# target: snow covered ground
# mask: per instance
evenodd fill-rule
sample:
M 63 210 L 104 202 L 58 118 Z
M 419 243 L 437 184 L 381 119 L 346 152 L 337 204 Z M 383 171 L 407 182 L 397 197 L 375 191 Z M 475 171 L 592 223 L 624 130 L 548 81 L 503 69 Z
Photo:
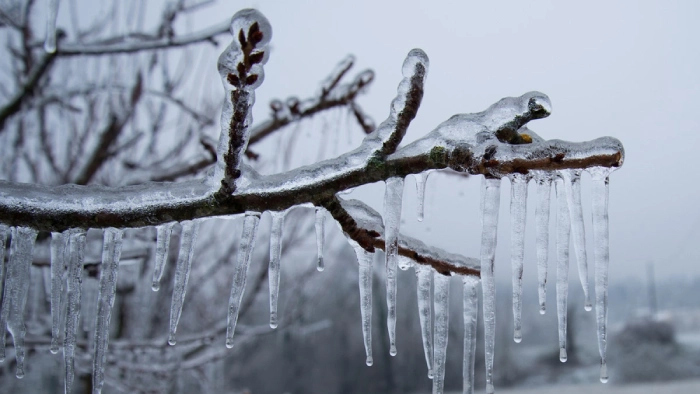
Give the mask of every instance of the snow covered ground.
M 695 394 L 700 393 L 700 380 L 684 380 L 686 381 L 660 382 L 642 384 L 620 385 L 599 384 L 583 385 L 568 385 L 521 389 L 500 389 L 496 388 L 496 393 L 507 394 L 553 394 L 557 393 L 570 394 L 608 393 L 615 394 L 643 394 L 652 393 L 675 394 Z M 479 388 L 476 392 L 483 392 L 483 388 Z M 457 394 L 456 391 L 450 394 Z

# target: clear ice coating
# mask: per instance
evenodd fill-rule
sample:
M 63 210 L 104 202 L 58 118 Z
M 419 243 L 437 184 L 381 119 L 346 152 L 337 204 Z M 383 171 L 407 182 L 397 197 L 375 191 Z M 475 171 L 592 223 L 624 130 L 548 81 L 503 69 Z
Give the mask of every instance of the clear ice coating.
M 72 389 L 74 378 L 74 362 L 81 307 L 83 266 L 86 242 L 86 235 L 84 230 L 70 231 L 69 250 L 70 259 L 68 264 L 67 297 L 67 312 L 65 324 L 65 334 L 63 351 L 64 355 L 65 373 L 65 393 L 72 393 Z
M 55 53 L 56 49 L 56 38 L 57 34 L 56 29 L 56 21 L 58 13 L 59 4 L 59 0 L 48 0 L 47 18 L 46 31 L 46 37 L 44 45 L 44 48 L 47 53 Z
M 372 296 L 373 266 L 374 254 L 367 251 L 356 243 L 352 242 L 358 260 L 359 268 L 359 288 L 361 308 L 361 318 L 362 330 L 366 355 L 366 363 L 369 367 L 373 364 L 372 349 L 371 323 L 372 317 Z
M 81 314 L 82 330 L 87 334 L 88 334 L 94 331 L 95 318 L 97 310 L 98 295 L 99 289 L 99 279 L 88 275 L 83 278 L 82 287 L 82 299 Z
M 589 312 L 592 308 L 589 291 L 587 260 L 587 256 L 585 244 L 585 233 L 581 200 L 581 193 L 580 180 L 581 170 L 577 169 L 567 169 L 558 171 L 564 181 L 565 192 L 569 210 L 574 247 L 577 259 L 579 276 L 584 293 L 585 303 L 585 310 Z
M 415 175 L 416 188 L 417 194 L 417 215 L 418 221 L 424 221 L 424 206 L 426 186 L 429 175 L 431 171 L 426 171 Z
M 433 348 L 432 325 L 432 293 L 431 289 L 432 285 L 433 271 L 431 268 L 419 264 L 415 264 L 415 271 L 417 278 L 417 293 L 419 317 L 420 322 L 423 346 L 428 370 L 428 377 L 432 380 L 434 376 L 433 367 Z
M 175 335 L 181 314 L 184 301 L 191 268 L 193 254 L 200 223 L 199 221 L 183 221 L 181 224 L 181 230 L 180 247 L 175 270 L 174 282 L 170 313 L 169 330 L 168 343 L 173 346 L 176 342 Z
M 109 333 L 110 321 L 115 298 L 119 264 L 122 247 L 123 231 L 115 228 L 108 228 L 104 230 L 103 240 L 102 263 L 100 268 L 99 291 L 93 343 L 94 354 L 93 367 L 93 393 L 100 394 L 104 384 L 105 365 L 109 339 Z
M 64 277 L 66 270 L 66 257 L 70 235 L 70 230 L 62 233 L 56 232 L 52 232 L 51 247 L 51 298 L 52 338 L 50 348 L 51 353 L 57 354 L 59 350 L 60 324 L 64 306 L 62 302 L 63 298 Z
M 324 258 L 325 227 L 325 214 L 326 210 L 322 207 L 315 207 L 315 229 L 316 235 L 317 257 L 317 270 L 320 272 L 325 269 Z
M 9 259 L 6 270 L 0 327 L 2 331 L 2 345 L 0 350 L 4 360 L 5 336 L 5 326 L 12 336 L 14 343 L 16 362 L 16 377 L 21 379 L 24 375 L 24 360 L 25 356 L 24 345 L 24 339 L 26 332 L 24 314 L 30 281 L 30 268 L 32 260 L 34 244 L 38 233 L 36 230 L 26 227 L 13 228 Z
M 567 325 L 568 278 L 571 224 L 570 220 L 569 209 L 565 189 L 565 179 L 557 178 L 555 182 L 556 197 L 557 203 L 557 232 L 556 243 L 557 265 L 556 299 L 557 303 L 558 328 L 560 356 L 560 362 L 567 362 L 566 341 Z
M 433 387 L 432 390 L 433 394 L 441 394 L 444 390 L 444 384 L 446 355 L 449 333 L 449 296 L 450 276 L 446 276 L 434 271 L 434 309 L 435 313 L 434 336 L 434 359 L 433 363 L 434 367 Z
M 538 279 L 538 294 L 540 313 L 544 315 L 546 308 L 546 291 L 548 260 L 549 244 L 550 201 L 552 176 L 550 173 L 539 171 L 535 176 L 537 199 L 535 215 L 536 229 L 536 252 Z
M 522 317 L 522 281 L 524 254 L 525 226 L 527 210 L 528 176 L 523 174 L 514 174 L 509 176 L 511 183 L 511 199 L 510 203 L 511 225 L 511 257 L 513 294 L 512 294 L 514 325 L 514 341 L 519 344 L 522 340 L 522 329 L 521 325 Z
M 474 375 L 476 348 L 478 311 L 478 279 L 471 276 L 463 276 L 463 309 L 464 331 L 463 366 L 463 394 L 473 394 L 474 390 Z
M 596 316 L 598 345 L 601 358 L 600 380 L 605 384 L 608 380 L 608 375 L 606 359 L 607 339 L 608 293 L 609 242 L 609 224 L 608 213 L 609 191 L 609 175 L 613 169 L 597 167 L 588 170 L 592 177 L 592 208 L 594 245 Z
M 404 185 L 404 179 L 400 177 L 392 177 L 386 180 L 386 184 L 384 204 L 384 214 L 383 216 L 385 231 L 386 285 L 387 293 L 387 325 L 389 334 L 390 346 L 390 355 L 394 356 L 397 354 L 396 343 L 396 311 L 398 251 L 398 243 L 402 204 L 402 200 Z
M 227 319 L 226 348 L 232 348 L 234 344 L 233 339 L 234 335 L 241 303 L 246 284 L 247 274 L 251 259 L 261 214 L 258 212 L 246 212 L 243 222 L 243 227 L 234 269 L 232 287 L 229 301 Z
M 270 236 L 270 257 L 268 271 L 270 302 L 270 327 L 274 329 L 278 327 L 278 301 L 280 277 L 281 250 L 282 246 L 282 235 L 284 224 L 285 211 L 279 212 L 271 212 L 272 222 Z
M 500 179 L 488 178 L 482 184 L 482 213 L 481 217 L 482 227 L 480 258 L 481 262 L 481 278 L 483 298 L 484 335 L 485 345 L 486 380 L 486 393 L 494 393 L 493 378 L 493 371 L 495 336 L 495 289 L 494 264 L 497 240 L 497 231 L 500 201 Z
M 152 290 L 157 292 L 160 288 L 160 282 L 162 277 L 165 264 L 167 260 L 171 236 L 172 230 L 175 224 L 174 222 L 158 225 L 156 229 L 157 236 L 156 241 L 156 248 L 154 269 L 152 283 Z

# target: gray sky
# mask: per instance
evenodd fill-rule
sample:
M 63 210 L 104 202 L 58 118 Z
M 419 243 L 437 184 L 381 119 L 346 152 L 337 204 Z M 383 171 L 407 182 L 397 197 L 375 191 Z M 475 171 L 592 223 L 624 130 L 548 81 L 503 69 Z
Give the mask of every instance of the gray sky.
M 700 1 L 590 1 L 579 4 L 550 1 L 461 2 L 343 1 L 257 1 L 223 1 L 198 13 L 193 28 L 220 21 L 243 7 L 256 7 L 265 14 L 273 25 L 272 53 L 266 68 L 266 80 L 258 91 L 257 121 L 266 118 L 269 99 L 313 95 L 320 81 L 348 52 L 357 56 L 357 66 L 373 68 L 377 75 L 370 91 L 360 102 L 379 124 L 385 117 L 401 76 L 401 65 L 410 48 L 424 48 L 431 61 L 423 104 L 404 141 L 411 142 L 454 114 L 480 111 L 504 96 L 516 96 L 535 89 L 549 95 L 555 108 L 551 117 L 531 123 L 530 127 L 544 138 L 581 141 L 607 135 L 620 139 L 626 147 L 625 166 L 611 176 L 610 201 L 611 233 L 611 281 L 630 276 L 642 277 L 646 262 L 656 262 L 658 276 L 700 275 L 700 247 L 700 209 L 696 208 L 698 193 L 694 180 L 695 148 L 700 142 L 696 117 L 700 109 L 700 26 L 694 22 L 700 14 Z M 450 251 L 478 257 L 480 231 L 478 205 L 480 180 L 433 175 L 428 182 L 425 223 L 416 222 L 414 182 L 406 181 L 403 232 Z M 502 279 L 509 275 L 509 185 L 503 180 L 497 272 Z M 530 190 L 525 280 L 535 280 L 534 223 L 534 189 Z M 383 185 L 369 185 L 351 194 L 381 210 Z M 592 260 L 590 221 L 589 176 L 584 174 L 583 189 L 591 272 Z M 313 146 L 318 134 L 302 133 L 308 141 L 298 147 Z M 315 159 L 315 150 L 299 161 Z M 218 83 L 215 76 L 202 83 Z M 357 135 L 352 140 L 356 146 L 362 136 Z M 211 74 L 216 76 L 213 58 Z

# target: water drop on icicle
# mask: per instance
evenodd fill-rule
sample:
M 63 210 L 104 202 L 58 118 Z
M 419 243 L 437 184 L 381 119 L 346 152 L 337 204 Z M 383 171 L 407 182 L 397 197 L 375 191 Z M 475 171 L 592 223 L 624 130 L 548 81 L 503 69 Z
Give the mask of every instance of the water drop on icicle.
M 415 174 L 415 178 L 417 194 L 417 213 L 418 221 L 424 221 L 424 206 L 426 186 L 429 175 L 431 171 L 425 171 L 419 174 Z
M 108 228 L 104 230 L 103 240 L 102 263 L 100 270 L 99 289 L 93 347 L 94 351 L 93 370 L 93 393 L 99 394 L 103 388 L 106 357 L 108 347 L 110 322 L 115 298 L 119 263 L 122 248 L 123 230 L 112 228 Z
M 383 218 L 385 230 L 386 285 L 387 293 L 387 325 L 389 334 L 390 346 L 390 355 L 395 356 L 397 352 L 396 347 L 396 311 L 398 251 L 398 242 L 404 183 L 404 179 L 400 177 L 392 177 L 386 180 L 386 184 L 384 204 L 384 213 Z
M 478 279 L 466 275 L 463 279 L 463 310 L 464 332 L 463 365 L 463 394 L 473 394 L 474 390 L 474 375 L 477 333 L 478 307 Z
M 577 259 L 579 276 L 584 293 L 585 303 L 584 307 L 586 311 L 592 310 L 592 306 L 589 293 L 587 258 L 585 243 L 585 233 L 581 200 L 580 178 L 581 170 L 575 169 L 566 169 L 558 171 L 564 180 L 564 188 L 569 209 L 574 246 Z
M 69 232 L 69 253 L 67 289 L 68 294 L 67 299 L 67 313 L 65 323 L 65 335 L 63 348 L 65 369 L 65 393 L 71 393 L 74 379 L 74 362 L 77 338 L 77 331 L 80 318 L 82 291 L 81 287 L 83 272 L 83 266 L 86 242 L 86 235 L 84 230 L 77 230 Z
M 177 327 L 181 314 L 184 301 L 191 268 L 193 254 L 200 223 L 199 221 L 188 221 L 181 222 L 181 230 L 180 247 L 175 272 L 173 289 L 170 312 L 168 344 L 175 345 L 175 335 Z
M 46 53 L 54 53 L 56 50 L 56 38 L 57 34 L 56 29 L 56 21 L 58 12 L 59 4 L 59 0 L 48 0 L 48 6 L 46 30 L 46 37 L 44 46 Z
M 435 314 L 434 337 L 434 362 L 433 360 L 434 369 L 433 388 L 432 390 L 433 394 L 439 394 L 443 393 L 444 385 L 446 354 L 449 334 L 449 296 L 450 276 L 446 276 L 434 271 L 434 306 Z
M 407 270 L 412 266 L 413 266 L 413 260 L 405 256 L 399 255 L 398 256 L 398 266 L 402 271 L 406 271 Z
M 432 325 L 432 293 L 431 289 L 433 274 L 431 268 L 419 264 L 415 264 L 415 271 L 417 278 L 417 293 L 419 317 L 420 322 L 423 346 L 428 369 L 428 377 L 432 380 L 434 376 L 433 369 L 433 348 Z
M 609 242 L 609 224 L 608 213 L 609 191 L 609 175 L 612 169 L 597 167 L 588 170 L 592 177 L 592 200 L 595 278 L 596 318 L 598 343 L 601 360 L 600 380 L 605 384 L 608 380 L 608 374 L 606 361 L 607 339 L 608 293 Z
M 155 260 L 152 283 L 152 290 L 157 292 L 160 288 L 160 282 L 162 277 L 165 264 L 167 260 L 171 236 L 172 230 L 175 223 L 167 223 L 162 225 L 156 226 L 157 235 Z
M 325 269 L 324 258 L 325 227 L 325 214 L 326 210 L 321 207 L 315 207 L 315 229 L 316 233 L 317 255 L 317 269 L 320 273 Z
M 374 254 L 367 251 L 356 243 L 352 242 L 358 261 L 359 267 L 359 288 L 361 307 L 362 330 L 366 355 L 366 363 L 369 367 L 373 364 L 372 349 L 371 323 L 372 317 L 372 294 L 373 266 Z
M 30 270 L 33 254 L 34 245 L 38 232 L 33 229 L 25 227 L 18 227 L 12 230 L 12 236 L 9 259 L 6 270 L 4 293 L 2 305 L 2 324 L 0 328 L 2 332 L 2 351 L 4 356 L 5 334 L 5 323 L 13 339 L 14 343 L 16 362 L 16 377 L 21 379 L 24 375 L 24 360 L 25 356 L 24 345 L 24 339 L 26 332 L 24 314 L 30 282 Z
M 234 345 L 233 340 L 234 335 L 243 294 L 245 289 L 247 274 L 251 259 L 257 233 L 257 229 L 260 219 L 260 213 L 256 212 L 246 212 L 243 223 L 243 227 L 234 269 L 232 287 L 229 300 L 227 320 L 226 347 L 231 349 Z
M 564 189 L 564 180 L 557 178 L 555 182 L 556 197 L 557 203 L 557 227 L 556 245 L 557 267 L 556 296 L 557 306 L 558 326 L 560 357 L 561 362 L 567 362 L 566 343 L 567 325 L 568 280 L 571 222 L 570 221 L 569 208 Z
M 511 253 L 512 281 L 513 291 L 512 295 L 514 323 L 514 341 L 519 344 L 522 340 L 522 331 L 521 327 L 522 315 L 522 283 L 524 252 L 525 226 L 527 210 L 528 177 L 523 174 L 514 174 L 508 177 L 511 181 L 511 199 L 510 203 L 511 223 Z
M 538 290 L 539 308 L 540 314 L 545 314 L 547 272 L 548 266 L 549 238 L 550 204 L 552 174 L 544 172 L 539 172 L 536 176 L 536 181 L 537 199 L 535 215 L 536 229 L 536 252 L 538 276 Z
M 270 301 L 270 327 L 274 329 L 278 326 L 277 316 L 280 275 L 280 271 L 282 239 L 282 235 L 284 224 L 284 217 L 286 212 L 271 212 L 272 220 L 270 235 L 270 258 L 268 270 Z
M 494 264 L 497 241 L 497 231 L 500 201 L 500 179 L 490 178 L 482 181 L 482 195 L 481 199 L 482 211 L 481 219 L 482 227 L 480 258 L 481 264 L 481 278 L 483 298 L 484 336 L 485 343 L 486 389 L 487 393 L 492 393 L 494 389 L 493 384 L 493 371 L 495 336 L 495 289 Z

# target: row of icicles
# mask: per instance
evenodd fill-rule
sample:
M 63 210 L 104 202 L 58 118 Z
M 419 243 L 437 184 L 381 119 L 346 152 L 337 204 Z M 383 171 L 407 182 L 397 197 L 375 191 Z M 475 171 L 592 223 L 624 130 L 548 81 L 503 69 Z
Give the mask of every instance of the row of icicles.
M 566 361 L 566 323 L 570 237 L 573 241 L 586 302 L 585 310 L 591 310 L 588 282 L 585 235 L 580 192 L 580 170 L 563 170 L 555 172 L 537 172 L 533 175 L 511 174 L 511 256 L 513 280 L 514 341 L 521 342 L 521 308 L 524 235 L 528 181 L 533 177 L 537 188 L 536 225 L 536 251 L 538 268 L 540 313 L 545 313 L 551 183 L 555 183 L 557 228 L 556 243 L 557 276 L 556 280 L 560 359 Z M 80 320 L 81 288 L 86 237 L 85 230 L 73 229 L 51 235 L 51 291 L 52 337 L 50 352 L 58 353 L 61 315 L 66 312 L 63 347 L 65 366 L 65 392 L 71 392 L 74 375 L 74 361 L 78 327 Z M 0 226 L 0 245 L 5 245 L 7 234 L 11 231 L 10 255 L 5 277 L 0 326 L 3 332 L 0 343 L 0 359 L 5 359 L 5 326 L 13 338 L 17 363 L 16 377 L 24 377 L 24 312 L 29 286 L 33 249 L 38 232 L 33 228 Z M 433 393 L 443 393 L 449 314 L 449 278 L 423 265 L 413 264 L 417 276 L 417 296 L 422 338 L 429 376 L 433 381 Z M 500 194 L 500 179 L 485 178 L 482 187 L 481 279 L 483 300 L 487 392 L 493 393 L 493 365 L 495 334 L 495 300 L 494 263 Z M 608 239 L 608 168 L 588 169 L 593 181 L 593 222 L 596 306 L 598 341 L 601 358 L 601 381 L 607 381 L 606 350 Z M 100 393 L 103 386 L 111 311 L 114 304 L 123 230 L 108 227 L 104 232 L 102 261 L 93 344 L 93 392 Z M 384 220 L 386 247 L 386 272 L 390 355 L 396 355 L 396 288 L 397 268 L 408 269 L 412 263 L 398 254 L 398 239 L 404 182 L 403 178 L 391 178 L 386 181 Z M 261 214 L 257 212 L 246 212 L 234 272 L 228 311 L 226 347 L 233 347 L 234 333 Z M 182 221 L 180 247 L 175 270 L 169 327 L 168 343 L 174 346 L 176 330 L 182 311 L 200 220 Z M 478 278 L 466 275 L 463 279 L 464 334 L 463 393 L 473 393 Z M 373 364 L 371 338 L 373 255 L 351 241 L 358 257 L 362 326 L 368 366 Z M 270 326 L 276 329 L 279 286 L 282 230 L 286 211 L 272 213 L 269 272 L 270 308 Z M 174 222 L 158 227 L 152 290 L 159 290 Z M 325 209 L 316 207 L 318 270 L 324 269 L 323 253 Z M 423 215 L 423 202 L 428 172 L 417 175 L 419 221 Z M 0 249 L 0 263 L 4 262 L 5 248 Z

